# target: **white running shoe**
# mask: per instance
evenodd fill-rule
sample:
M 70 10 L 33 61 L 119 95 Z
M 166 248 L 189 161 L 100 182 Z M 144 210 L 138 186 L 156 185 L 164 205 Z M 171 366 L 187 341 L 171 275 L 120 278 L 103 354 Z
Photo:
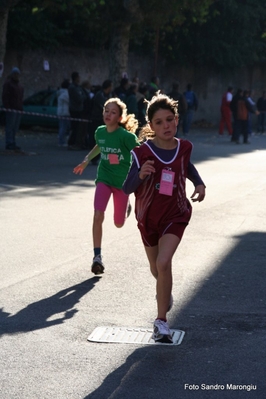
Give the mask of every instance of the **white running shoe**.
M 154 323 L 154 330 L 152 338 L 156 341 L 155 342 L 169 343 L 173 343 L 172 335 L 167 322 L 165 322 L 159 319 L 156 319 Z
M 101 255 L 98 255 L 93 258 L 93 262 L 91 267 L 91 271 L 96 275 L 104 273 L 104 266 L 103 264 Z

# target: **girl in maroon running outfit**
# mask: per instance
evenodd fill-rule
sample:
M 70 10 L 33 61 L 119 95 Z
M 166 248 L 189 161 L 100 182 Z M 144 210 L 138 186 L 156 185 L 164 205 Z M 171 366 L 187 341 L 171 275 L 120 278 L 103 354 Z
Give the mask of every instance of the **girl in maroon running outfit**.
M 150 265 L 151 273 L 156 278 L 157 304 L 158 313 L 154 325 L 153 337 L 155 341 L 172 343 L 172 337 L 167 321 L 167 312 L 172 308 L 173 300 L 171 293 L 172 289 L 172 258 L 180 242 L 185 229 L 190 220 L 192 209 L 190 202 L 186 197 L 186 177 L 193 182 L 195 189 L 191 197 L 193 202 L 197 201 L 201 202 L 205 196 L 205 186 L 196 169 L 190 161 L 192 149 L 192 143 L 187 140 L 180 139 L 175 137 L 178 121 L 177 102 L 165 95 L 158 93 L 148 102 L 147 111 L 148 124 L 140 131 L 139 139 L 144 141 L 141 146 L 132 150 L 134 160 L 123 187 L 124 191 L 128 194 L 134 192 L 136 197 L 135 206 L 135 213 L 144 246 Z

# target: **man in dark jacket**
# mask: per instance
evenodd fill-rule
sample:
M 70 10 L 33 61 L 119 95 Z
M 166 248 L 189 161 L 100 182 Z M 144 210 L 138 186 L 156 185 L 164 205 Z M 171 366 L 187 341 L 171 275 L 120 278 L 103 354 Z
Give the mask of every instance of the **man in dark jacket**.
M 240 98 L 241 99 L 243 96 L 243 91 L 240 87 L 235 94 L 234 94 L 231 102 L 230 103 L 230 108 L 232 113 L 233 119 L 233 130 L 232 134 L 231 139 L 232 142 L 236 141 L 238 124 L 237 123 L 237 104 Z
M 80 76 L 78 72 L 73 72 L 71 76 L 72 82 L 68 87 L 69 99 L 69 107 L 70 115 L 73 120 L 71 120 L 71 133 L 68 142 L 69 149 L 77 150 L 81 150 L 86 148 L 86 144 L 83 139 L 82 134 L 82 124 L 87 122 L 82 122 L 77 119 L 83 119 L 84 102 L 86 98 L 83 90 L 80 84 Z
M 187 90 L 183 93 L 185 97 L 187 104 L 187 110 L 184 115 L 183 122 L 183 134 L 186 135 L 189 133 L 190 127 L 191 126 L 194 114 L 194 111 L 197 111 L 198 107 L 198 99 L 194 91 L 192 91 L 192 85 L 189 83 L 187 86 Z
M 119 98 L 124 102 L 125 102 L 128 92 L 130 85 L 129 79 L 127 77 L 123 77 L 120 82 L 120 85 L 116 88 L 115 88 L 114 92 L 115 96 Z
M 237 113 L 236 118 L 236 133 L 235 140 L 236 144 L 239 144 L 239 139 L 242 134 L 243 136 L 243 143 L 246 144 L 251 144 L 248 140 L 249 128 L 249 113 L 253 113 L 257 115 L 260 113 L 257 111 L 255 106 L 251 104 L 248 100 L 249 95 L 249 91 L 244 89 L 243 96 L 238 99 L 236 106 Z
M 5 145 L 7 150 L 20 150 L 20 147 L 17 146 L 15 138 L 17 133 L 19 129 L 21 119 L 21 115 L 18 111 L 23 111 L 23 102 L 24 90 L 19 80 L 21 72 L 18 67 L 14 67 L 8 77 L 3 86 L 2 99 L 3 104 L 4 108 L 12 110 L 7 112 L 6 112 L 5 135 Z
M 96 145 L 95 138 L 95 132 L 98 127 L 104 124 L 103 117 L 103 108 L 106 101 L 112 96 L 113 85 L 112 80 L 108 79 L 103 82 L 101 90 L 98 91 L 93 98 L 92 104 L 91 117 L 91 123 L 89 127 L 89 148 L 91 149 Z M 91 163 L 96 165 L 100 159 L 100 155 L 99 155 L 93 159 Z
M 258 115 L 257 126 L 257 132 L 260 133 L 264 133 L 265 129 L 266 115 L 266 91 L 263 91 L 262 96 L 258 99 L 257 104 L 257 110 L 261 113 Z
M 167 95 L 172 98 L 176 101 L 178 101 L 178 118 L 177 133 L 178 135 L 179 128 L 183 123 L 184 115 L 186 114 L 188 106 L 185 97 L 182 93 L 179 92 L 179 84 L 178 82 L 174 82 L 172 85 L 172 91 Z

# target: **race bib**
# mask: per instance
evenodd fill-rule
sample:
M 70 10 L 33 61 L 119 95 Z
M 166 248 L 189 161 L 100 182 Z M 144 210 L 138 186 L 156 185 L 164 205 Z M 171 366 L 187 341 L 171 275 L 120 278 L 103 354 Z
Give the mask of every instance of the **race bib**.
M 119 161 L 118 154 L 108 154 L 109 163 L 112 164 L 119 164 Z
M 159 193 L 162 194 L 170 196 L 172 196 L 174 183 L 175 174 L 176 173 L 169 170 L 164 169 L 162 172 L 161 176 Z

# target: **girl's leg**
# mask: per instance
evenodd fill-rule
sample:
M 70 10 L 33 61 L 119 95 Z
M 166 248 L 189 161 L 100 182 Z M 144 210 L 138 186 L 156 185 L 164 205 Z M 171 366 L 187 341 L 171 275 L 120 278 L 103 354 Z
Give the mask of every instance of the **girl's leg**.
M 159 241 L 159 245 L 157 246 L 149 247 L 145 246 L 145 250 L 150 264 L 150 269 L 152 274 L 157 281 L 156 287 L 157 295 L 157 301 L 158 313 L 157 318 L 166 319 L 166 314 L 168 310 L 171 296 L 172 286 L 172 258 L 179 244 L 180 240 L 176 235 L 170 234 L 164 234 Z
M 93 234 L 93 244 L 94 248 L 101 248 L 102 236 L 102 226 L 104 219 L 104 212 L 96 210 L 94 211 L 93 224 L 92 230 Z
M 113 195 L 114 211 L 114 222 L 115 226 L 119 228 L 123 226 L 125 222 L 129 199 L 129 196 L 124 193 L 122 189 L 112 188 Z
M 180 238 L 175 235 L 171 234 L 164 234 L 159 241 L 158 252 L 156 263 L 157 273 L 158 273 L 156 290 L 157 288 L 157 301 L 158 313 L 157 318 L 166 320 L 166 316 L 169 306 L 171 296 L 172 286 L 172 258 L 180 242 Z
M 158 274 L 157 267 L 156 263 L 158 254 L 158 246 L 149 247 L 145 246 L 144 249 L 145 247 L 146 254 L 150 265 L 150 269 L 151 273 L 157 281 Z
M 102 226 L 104 219 L 104 213 L 111 195 L 111 187 L 106 185 L 102 183 L 98 183 L 96 187 L 94 199 L 94 211 L 93 226 L 92 230 L 93 234 L 93 242 L 94 248 L 99 248 L 101 247 L 102 237 Z
M 104 273 L 104 266 L 102 260 L 101 254 L 102 232 L 102 226 L 104 218 L 104 213 L 106 209 L 107 204 L 111 194 L 111 190 L 110 186 L 108 186 L 102 183 L 98 183 L 96 187 L 94 201 L 94 208 L 93 229 L 92 227 L 93 234 L 94 256 L 91 268 L 91 271 L 96 275 Z

